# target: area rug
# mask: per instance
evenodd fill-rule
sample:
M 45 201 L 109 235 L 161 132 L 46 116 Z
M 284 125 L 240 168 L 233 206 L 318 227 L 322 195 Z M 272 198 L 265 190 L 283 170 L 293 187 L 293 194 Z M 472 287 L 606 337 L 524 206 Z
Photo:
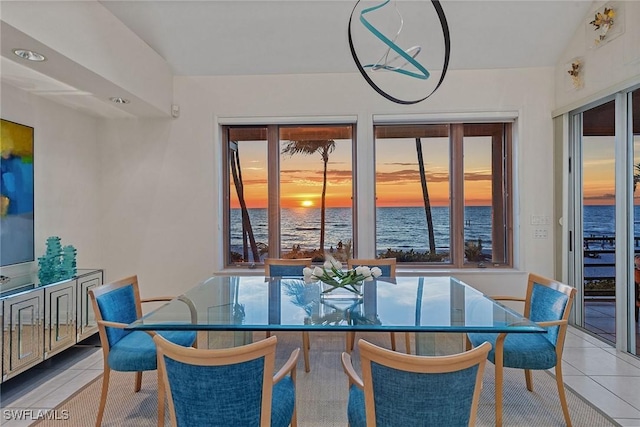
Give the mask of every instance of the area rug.
M 347 380 L 340 363 L 340 356 L 345 344 L 345 333 L 311 333 L 311 373 L 304 373 L 302 353 L 298 365 L 297 393 L 298 425 L 302 427 L 331 426 L 346 426 Z M 548 372 L 534 371 L 534 393 L 526 390 L 523 372 L 519 370 L 505 369 L 503 426 L 525 426 L 548 427 L 565 425 L 557 393 L 555 380 Z M 108 399 L 102 426 L 157 426 L 157 378 L 155 372 L 144 372 L 142 389 L 137 394 L 133 392 L 134 374 L 114 372 L 111 377 Z M 38 427 L 52 426 L 57 427 L 94 425 L 99 401 L 102 378 L 99 377 L 59 406 L 58 410 L 67 410 L 68 420 L 44 421 L 37 423 Z M 619 425 L 570 390 L 566 391 L 573 425 L 594 427 Z M 495 426 L 494 385 L 494 367 L 489 362 L 486 367 L 477 420 L 477 426 Z M 293 349 L 301 346 L 301 333 L 278 333 L 278 356 L 276 370 L 285 361 Z M 356 337 L 389 347 L 389 333 L 358 333 Z M 352 353 L 354 362 L 358 361 L 357 350 Z M 264 338 L 263 334 L 256 334 L 254 339 Z M 400 348 L 404 348 L 404 342 L 399 340 Z

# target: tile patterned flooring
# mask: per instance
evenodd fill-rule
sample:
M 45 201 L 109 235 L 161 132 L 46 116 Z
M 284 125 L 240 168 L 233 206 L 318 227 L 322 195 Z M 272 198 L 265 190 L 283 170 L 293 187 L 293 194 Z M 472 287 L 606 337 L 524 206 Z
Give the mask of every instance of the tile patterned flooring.
M 597 335 L 603 339 L 613 343 L 615 342 L 615 301 L 607 300 L 593 300 L 585 302 L 585 327 L 591 332 Z M 636 321 L 636 354 L 640 354 L 640 324 Z
M 621 425 L 627 427 L 640 427 L 640 359 L 625 353 L 618 352 L 608 344 L 585 332 L 570 326 L 566 341 L 563 362 L 564 379 L 567 386 L 585 398 Z M 13 420 L 11 410 L 30 409 L 34 411 L 52 409 L 76 391 L 102 373 L 102 351 L 94 345 L 98 342 L 85 341 L 83 346 L 77 346 L 67 350 L 63 353 L 0 385 L 0 425 L 8 427 L 25 427 L 31 424 L 31 420 Z

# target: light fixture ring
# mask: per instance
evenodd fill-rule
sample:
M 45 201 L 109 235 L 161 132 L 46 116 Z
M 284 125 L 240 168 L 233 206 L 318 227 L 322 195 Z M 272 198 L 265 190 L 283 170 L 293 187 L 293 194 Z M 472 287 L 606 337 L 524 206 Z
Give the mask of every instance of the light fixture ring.
M 442 83 L 447 72 L 450 58 L 450 51 L 451 47 L 449 27 L 444 11 L 439 0 L 431 0 L 441 26 L 444 40 L 444 56 L 442 73 L 438 82 L 433 90 L 425 96 L 414 100 L 406 100 L 398 98 L 386 92 L 375 83 L 367 73 L 358 56 L 354 45 L 351 27 L 354 14 L 361 0 L 357 0 L 350 15 L 348 25 L 348 39 L 350 51 L 357 68 L 367 83 L 378 93 L 387 99 L 398 104 L 409 105 L 415 104 L 425 100 L 435 93 Z
M 20 48 L 11 49 L 14 54 L 22 59 L 35 62 L 41 62 L 46 61 L 46 57 L 39 53 L 29 49 Z
M 128 99 L 121 97 L 110 97 L 109 100 L 117 104 L 129 104 L 131 101 Z

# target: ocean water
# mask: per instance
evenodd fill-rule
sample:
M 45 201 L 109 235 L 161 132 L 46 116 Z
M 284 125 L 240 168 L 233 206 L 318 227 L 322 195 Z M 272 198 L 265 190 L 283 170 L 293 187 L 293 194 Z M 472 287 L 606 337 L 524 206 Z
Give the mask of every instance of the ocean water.
M 377 252 L 384 252 L 388 249 L 401 250 L 427 251 L 429 246 L 425 211 L 423 207 L 385 207 L 376 209 L 376 230 Z M 319 248 L 320 224 L 320 209 L 306 208 L 288 208 L 281 211 L 281 247 L 285 250 L 289 250 L 298 245 L 303 249 L 315 249 Z M 352 239 L 352 210 L 348 208 L 327 208 L 326 212 L 325 231 L 325 249 L 336 248 L 341 242 L 345 244 Z M 491 207 L 467 207 L 465 211 L 465 241 L 482 239 L 483 248 L 491 249 Z M 432 207 L 432 214 L 436 244 L 439 252 L 448 250 L 450 242 L 449 207 Z M 254 235 L 257 242 L 268 243 L 267 219 L 267 209 L 248 209 Z M 231 209 L 231 244 L 232 250 L 239 252 L 242 247 L 242 226 L 240 209 Z
M 384 252 L 388 249 L 401 250 L 427 251 L 429 246 L 425 212 L 423 207 L 383 207 L 376 210 L 376 231 L 377 253 Z M 284 250 L 289 250 L 298 245 L 303 249 L 317 249 L 319 245 L 320 223 L 320 209 L 308 208 L 291 208 L 281 210 L 281 245 Z M 340 242 L 344 244 L 352 239 L 352 212 L 350 208 L 327 208 L 326 213 L 325 249 L 336 248 Z M 613 236 L 615 231 L 615 213 L 614 206 L 584 206 L 584 237 L 606 237 Z M 491 208 L 487 206 L 465 208 L 465 241 L 481 239 L 483 247 L 487 250 L 491 250 Z M 439 252 L 448 250 L 450 244 L 449 207 L 432 207 L 432 213 L 436 245 Z M 268 243 L 267 209 L 248 209 L 254 234 L 257 242 Z M 242 241 L 241 214 L 239 209 L 231 209 L 231 249 L 241 253 Z M 640 206 L 635 211 L 635 235 L 640 237 Z
M 596 206 L 584 206 L 583 225 L 584 233 L 584 237 L 613 237 L 615 234 L 615 207 L 611 205 L 598 205 Z M 634 206 L 634 236 L 640 237 L 640 206 Z

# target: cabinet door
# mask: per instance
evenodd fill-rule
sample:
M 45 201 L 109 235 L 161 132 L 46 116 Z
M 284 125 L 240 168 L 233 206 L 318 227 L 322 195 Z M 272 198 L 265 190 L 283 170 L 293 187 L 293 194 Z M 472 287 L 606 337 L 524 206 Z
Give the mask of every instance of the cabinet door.
M 103 280 L 102 271 L 79 277 L 77 280 L 77 298 L 78 302 L 77 307 L 78 313 L 77 336 L 77 340 L 78 342 L 88 337 L 97 332 L 98 329 L 89 295 L 89 290 L 102 285 Z
M 4 303 L 6 333 L 5 338 L 5 348 L 7 356 L 4 361 L 7 365 L 5 369 L 8 378 L 44 360 L 43 321 L 44 291 L 40 291 L 30 292 L 25 295 L 6 299 Z
M 7 334 L 5 329 L 4 314 L 4 301 L 0 299 L 0 331 L 2 331 L 2 336 L 0 340 L 0 382 L 2 382 L 5 375 L 6 374 L 5 369 L 5 365 L 4 361 L 5 355 L 5 340 L 8 334 Z
M 76 341 L 76 306 L 75 302 L 76 286 L 76 280 L 72 280 L 55 286 L 45 288 L 45 311 L 46 315 L 45 332 L 45 339 L 46 347 L 45 358 L 52 356 L 58 352 L 72 346 Z

